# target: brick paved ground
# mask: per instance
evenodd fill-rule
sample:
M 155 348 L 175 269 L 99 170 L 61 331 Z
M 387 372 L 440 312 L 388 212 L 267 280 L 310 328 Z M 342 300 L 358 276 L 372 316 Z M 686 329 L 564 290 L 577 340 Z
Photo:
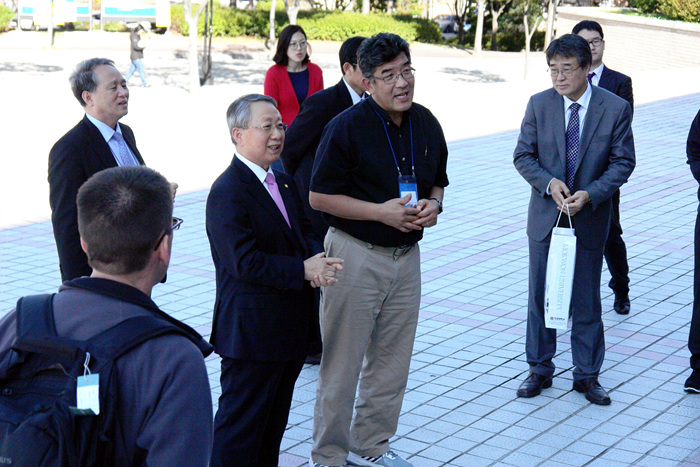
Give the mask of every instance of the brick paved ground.
M 511 163 L 517 130 L 466 139 L 452 138 L 448 171 L 451 183 L 446 192 L 444 213 L 422 242 L 423 296 L 412 366 L 398 432 L 391 445 L 418 466 L 540 465 L 700 465 L 700 396 L 686 395 L 681 387 L 689 372 L 686 344 L 692 301 L 692 248 L 697 186 L 685 164 L 684 145 L 690 121 L 700 107 L 700 93 L 638 105 L 634 123 L 638 165 L 628 184 L 623 187 L 621 213 L 630 260 L 632 311 L 626 318 L 614 313 L 605 270 L 602 284 L 607 353 L 600 380 L 614 401 L 610 407 L 593 406 L 572 390 L 571 357 L 568 331 L 559 335 L 554 386 L 535 399 L 516 399 L 515 390 L 527 372 L 524 349 L 527 290 L 527 248 L 525 222 L 529 189 Z M 154 299 L 164 310 L 209 335 L 214 290 L 214 274 L 204 227 L 205 189 L 177 195 L 175 213 L 186 221 L 175 237 L 173 257 L 167 283 L 154 288 Z M 0 229 L 0 312 L 11 309 L 19 295 L 54 290 L 60 281 L 50 223 L 45 220 Z M 309 456 L 317 367 L 305 367 L 298 382 L 280 463 L 285 466 L 302 466 Z M 214 403 L 219 393 L 217 357 L 208 361 Z M 27 211 L 26 219 L 40 218 L 43 212 Z M 73 123 L 59 121 L 61 134 Z M 3 198 L 3 209 L 19 201 Z M 517 107 L 518 120 L 525 107 Z

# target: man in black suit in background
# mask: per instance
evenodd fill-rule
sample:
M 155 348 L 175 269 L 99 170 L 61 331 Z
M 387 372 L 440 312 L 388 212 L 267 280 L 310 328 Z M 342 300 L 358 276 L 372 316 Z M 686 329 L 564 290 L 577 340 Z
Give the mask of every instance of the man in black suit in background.
M 127 126 L 117 122 L 128 113 L 129 92 L 124 78 L 114 65 L 114 61 L 103 58 L 93 58 L 80 62 L 69 78 L 72 92 L 85 110 L 85 117 L 72 129 L 57 141 L 50 151 L 48 165 L 48 179 L 50 186 L 50 204 L 52 211 L 52 224 L 58 252 L 62 281 L 90 275 L 92 270 L 81 247 L 78 229 L 76 199 L 79 187 L 92 175 L 107 168 L 128 165 L 145 165 L 136 145 L 133 131 Z
M 692 315 L 689 334 L 688 347 L 691 353 L 690 364 L 692 371 L 690 377 L 686 380 L 684 388 L 686 392 L 693 393 L 700 393 L 700 207 L 699 205 L 695 226 L 694 249 L 694 297 Z M 695 179 L 700 183 L 700 110 L 691 124 L 687 140 L 686 153 L 687 151 L 687 162 Z M 700 187 L 698 190 L 698 198 L 700 201 Z
M 227 121 L 236 152 L 231 164 L 214 183 L 207 200 L 206 213 L 206 228 L 216 272 L 216 296 L 211 341 L 221 358 L 221 394 L 215 419 L 212 467 L 226 466 L 277 467 L 280 445 L 286 426 L 295 382 L 303 366 L 315 308 L 312 287 L 332 285 L 342 260 L 324 257 L 320 240 L 313 235 L 310 224 L 304 215 L 298 191 L 291 176 L 271 169 L 270 165 L 279 158 L 285 139 L 285 127 L 273 98 L 252 93 L 233 101 L 227 112 Z
M 612 197 L 612 219 L 609 232 L 604 251 L 604 255 L 611 277 L 609 284 L 615 295 L 614 309 L 618 314 L 627 315 L 630 311 L 629 286 L 629 269 L 626 246 L 621 236 L 623 232 L 621 227 L 619 206 L 620 202 L 620 193 L 618 189 Z M 628 101 L 633 111 L 633 97 L 632 82 L 630 77 L 607 67 L 603 64 L 603 56 L 605 48 L 605 44 L 602 27 L 595 21 L 585 20 L 578 23 L 573 29 L 572 33 L 581 36 L 588 42 L 591 49 L 592 57 L 591 69 L 588 75 L 589 82 L 593 85 L 601 87 Z
M 362 82 L 362 74 L 357 63 L 357 50 L 365 37 L 356 36 L 348 39 L 343 43 L 339 51 L 339 59 L 343 77 L 336 85 L 316 93 L 304 100 L 299 113 L 286 133 L 284 148 L 281 157 L 285 172 L 293 176 L 300 193 L 306 217 L 311 221 L 313 231 L 320 239 L 324 239 L 329 226 L 320 212 L 312 209 L 309 203 L 309 187 L 316 150 L 320 142 L 322 133 L 327 123 L 340 113 L 361 100 L 365 91 Z M 319 364 L 322 350 L 320 328 L 316 317 L 306 363 Z M 316 301 L 318 310 L 318 296 Z
M 299 113 L 287 131 L 281 159 L 286 173 L 294 176 L 301 195 L 305 213 L 312 223 L 314 231 L 322 240 L 329 228 L 320 211 L 313 210 L 308 202 L 310 180 L 315 155 L 324 128 L 330 120 L 347 108 L 360 101 L 365 91 L 362 82 L 362 74 L 357 63 L 357 50 L 365 37 L 356 36 L 345 40 L 339 51 L 340 66 L 343 76 L 337 84 L 310 96 L 303 102 Z

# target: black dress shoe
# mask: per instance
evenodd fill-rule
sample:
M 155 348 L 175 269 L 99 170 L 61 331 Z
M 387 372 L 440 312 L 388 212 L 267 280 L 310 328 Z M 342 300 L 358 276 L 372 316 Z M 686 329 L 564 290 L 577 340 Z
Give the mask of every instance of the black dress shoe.
M 623 294 L 619 294 L 615 293 L 614 309 L 617 313 L 621 315 L 625 315 L 629 314 L 630 310 L 630 301 L 629 297 L 627 293 Z
M 611 405 L 611 400 L 607 393 L 598 382 L 597 378 L 593 377 L 589 377 L 578 381 L 574 381 L 572 389 L 580 393 L 584 393 L 587 400 L 597 405 Z
M 516 395 L 520 397 L 530 398 L 539 395 L 543 389 L 548 388 L 552 386 L 552 378 L 550 375 L 549 377 L 534 373 L 530 373 L 528 377 L 523 382 L 518 389 Z

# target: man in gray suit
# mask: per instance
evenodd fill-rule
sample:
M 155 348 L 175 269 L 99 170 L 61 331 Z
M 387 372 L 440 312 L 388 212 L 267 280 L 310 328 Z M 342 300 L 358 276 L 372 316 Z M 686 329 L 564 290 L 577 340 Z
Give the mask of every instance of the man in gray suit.
M 519 397 L 535 397 L 545 388 L 551 387 L 555 367 L 552 361 L 556 351 L 556 330 L 546 328 L 544 320 L 544 302 L 546 267 L 552 228 L 556 226 L 559 210 L 568 208 L 577 240 L 577 249 L 571 305 L 572 320 L 571 343 L 573 358 L 573 389 L 584 394 L 589 401 L 601 405 L 610 405 L 610 398 L 597 380 L 604 358 L 604 332 L 601 314 L 600 287 L 603 253 L 611 219 L 611 197 L 629 177 L 636 165 L 631 125 L 632 113 L 629 103 L 600 87 L 591 86 L 586 79 L 593 59 L 587 41 L 578 35 L 567 34 L 552 42 L 545 53 L 554 88 L 532 96 L 528 104 L 514 156 L 515 167 L 532 187 L 527 226 L 529 241 L 529 289 L 526 354 L 531 373 L 516 392 Z M 561 219 L 562 225 L 568 226 L 568 220 Z

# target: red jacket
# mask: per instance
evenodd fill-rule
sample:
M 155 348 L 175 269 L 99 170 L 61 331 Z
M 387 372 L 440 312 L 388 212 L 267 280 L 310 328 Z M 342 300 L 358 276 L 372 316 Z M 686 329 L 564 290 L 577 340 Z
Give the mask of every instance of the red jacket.
M 275 99 L 283 122 L 290 125 L 300 110 L 299 104 L 286 68 L 285 66 L 275 64 L 269 68 L 266 74 L 264 82 L 264 94 Z M 322 71 L 317 65 L 307 61 L 307 65 L 309 72 L 309 84 L 307 97 L 323 89 L 324 89 Z

